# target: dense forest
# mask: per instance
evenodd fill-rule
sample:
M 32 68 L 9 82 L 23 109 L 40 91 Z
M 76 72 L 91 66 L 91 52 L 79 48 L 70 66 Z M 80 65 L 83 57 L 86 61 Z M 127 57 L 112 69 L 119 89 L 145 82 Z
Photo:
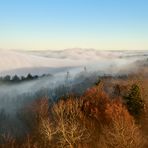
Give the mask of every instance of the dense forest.
M 148 146 L 148 93 L 148 70 L 146 64 L 139 62 L 139 69 L 133 73 L 127 74 L 108 75 L 106 74 L 100 76 L 97 71 L 95 72 L 89 72 L 85 70 L 80 73 L 71 81 L 69 71 L 65 76 L 64 83 L 58 83 L 56 87 L 46 88 L 34 89 L 27 93 L 19 93 L 16 95 L 5 93 L 3 93 L 5 86 L 19 87 L 25 89 L 24 84 L 28 86 L 32 83 L 32 80 L 37 81 L 33 87 L 37 87 L 42 84 L 40 83 L 55 78 L 50 75 L 36 76 L 29 75 L 23 78 L 16 76 L 11 77 L 7 76 L 1 78 L 2 83 L 0 86 L 2 90 L 0 96 L 1 103 L 0 108 L 0 147 L 5 148 L 81 148 L 147 148 Z
M 13 131 L 12 133 L 7 133 L 2 124 L 9 116 L 2 110 L 0 114 L 1 122 L 0 124 L 1 128 L 1 133 L 3 133 L 0 138 L 1 142 L 0 146 L 6 148 L 10 147 L 15 148 L 44 148 L 49 147 L 54 148 L 58 147 L 81 148 L 81 147 L 86 148 L 115 148 L 113 147 L 122 148 L 143 148 L 148 146 L 147 139 L 148 127 L 146 123 L 148 118 L 147 103 L 148 86 L 147 85 L 148 79 L 145 77 L 138 77 L 138 75 L 134 77 L 116 77 L 107 76 L 100 78 L 100 80 L 95 82 L 94 85 L 89 88 L 81 95 L 76 95 L 71 93 L 67 94 L 55 101 L 52 100 L 47 96 L 34 100 L 29 104 L 22 107 L 17 114 L 19 120 L 23 125 L 22 130 L 26 130 L 22 136 L 18 136 L 15 134 L 13 132 L 17 133 L 17 131 Z

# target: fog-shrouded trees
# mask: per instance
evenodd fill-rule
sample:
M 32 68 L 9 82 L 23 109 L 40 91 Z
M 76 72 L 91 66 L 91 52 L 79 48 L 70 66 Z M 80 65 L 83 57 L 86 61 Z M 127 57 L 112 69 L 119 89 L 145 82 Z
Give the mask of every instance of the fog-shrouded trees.
M 11 79 L 12 78 L 8 75 L 7 75 L 2 79 L 5 81 L 10 81 Z
M 20 81 L 20 78 L 16 75 L 15 74 L 12 78 L 12 81 L 16 82 Z
M 29 73 L 25 78 L 25 76 L 21 76 L 15 75 L 13 76 L 7 75 L 3 77 L 0 77 L 0 81 L 3 82 L 12 82 L 10 83 L 15 82 L 20 82 L 32 80 L 38 79 L 40 77 L 38 75 L 34 75 L 34 76 Z
M 143 104 L 140 93 L 140 91 L 137 85 L 132 85 L 132 86 L 129 92 L 126 96 L 126 98 L 119 97 L 118 92 L 116 96 L 115 95 L 111 96 L 105 92 L 103 83 L 101 81 L 99 84 L 92 87 L 86 90 L 83 94 L 78 96 L 74 95 L 70 95 L 62 97 L 55 101 L 51 100 L 47 97 L 41 97 L 40 99 L 32 100 L 32 103 L 28 104 L 22 108 L 19 112 L 20 120 L 24 123 L 25 127 L 29 132 L 22 139 L 17 141 L 10 137 L 8 141 L 6 136 L 6 144 L 3 145 L 6 147 L 15 148 L 19 147 L 30 148 L 90 148 L 144 148 L 145 140 L 142 133 L 139 125 L 136 121 L 133 115 L 137 114 L 137 108 L 141 109 L 140 113 L 142 112 Z M 0 145 L 1 148 L 1 142 Z
M 33 76 L 29 73 L 26 78 L 28 80 L 34 79 L 33 78 Z

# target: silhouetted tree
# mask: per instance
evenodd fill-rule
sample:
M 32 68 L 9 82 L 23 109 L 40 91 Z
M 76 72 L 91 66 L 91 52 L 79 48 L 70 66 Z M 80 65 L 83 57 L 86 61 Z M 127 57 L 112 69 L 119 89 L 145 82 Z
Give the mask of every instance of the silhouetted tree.
M 21 76 L 21 79 L 22 81 L 25 80 L 27 79 L 23 76 Z
M 28 80 L 34 79 L 33 78 L 33 76 L 29 73 L 26 78 Z
M 34 78 L 35 79 L 36 79 L 40 76 L 36 75 L 32 77 Z
M 65 83 L 68 87 L 69 86 L 71 81 L 70 80 L 70 72 L 68 71 L 66 75 Z
M 15 74 L 12 78 L 12 81 L 16 81 L 14 82 L 20 81 L 20 78 L 16 75 Z
M 8 75 L 7 75 L 2 79 L 5 81 L 10 81 L 11 79 L 12 78 Z

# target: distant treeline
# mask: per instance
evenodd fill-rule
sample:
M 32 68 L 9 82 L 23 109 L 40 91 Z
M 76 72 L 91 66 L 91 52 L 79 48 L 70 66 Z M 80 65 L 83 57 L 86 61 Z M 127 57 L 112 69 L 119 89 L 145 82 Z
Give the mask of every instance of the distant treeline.
M 40 76 L 36 75 L 32 75 L 29 73 L 26 77 L 24 76 L 20 76 L 16 75 L 12 76 L 8 75 L 1 77 L 0 78 L 0 82 L 18 82 L 25 81 L 34 80 L 42 77 L 49 76 L 53 76 L 50 74 L 44 74 Z

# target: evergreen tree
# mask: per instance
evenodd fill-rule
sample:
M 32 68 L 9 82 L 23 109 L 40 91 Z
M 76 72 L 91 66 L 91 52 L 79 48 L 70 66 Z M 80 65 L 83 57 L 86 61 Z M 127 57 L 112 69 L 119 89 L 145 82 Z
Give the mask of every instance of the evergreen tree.
M 126 104 L 128 109 L 131 114 L 135 116 L 139 116 L 144 109 L 144 101 L 141 97 L 140 90 L 139 86 L 135 84 L 133 84 L 128 95 L 123 98 L 126 100 Z
M 33 78 L 33 76 L 29 73 L 26 78 L 28 80 L 34 79 Z
M 33 76 L 33 79 L 38 79 L 38 77 L 40 76 L 37 75 Z
M 23 81 L 27 79 L 23 76 L 21 76 L 21 80 Z
M 13 75 L 12 81 L 16 81 L 14 82 L 20 81 L 20 79 L 16 74 L 14 77 Z
M 7 75 L 2 79 L 5 81 L 10 81 L 11 79 L 12 78 L 8 75 Z

